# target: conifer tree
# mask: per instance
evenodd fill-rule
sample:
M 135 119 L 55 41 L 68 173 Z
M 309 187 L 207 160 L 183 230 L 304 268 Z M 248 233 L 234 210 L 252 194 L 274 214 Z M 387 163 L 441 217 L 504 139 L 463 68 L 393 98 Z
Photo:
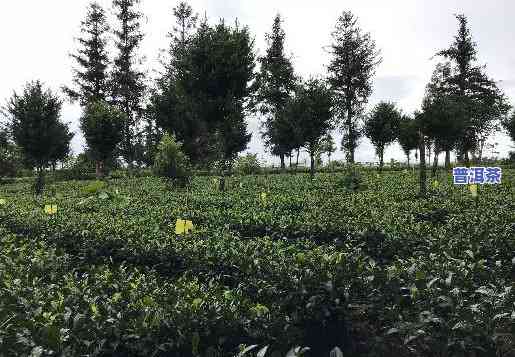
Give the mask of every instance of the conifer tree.
M 463 131 L 458 144 L 459 156 L 463 156 L 465 163 L 469 164 L 469 152 L 476 153 L 481 159 L 483 147 L 489 135 L 494 131 L 499 129 L 499 120 L 505 117 L 509 109 L 505 96 L 494 81 L 484 73 L 485 67 L 477 65 L 477 50 L 468 26 L 468 20 L 464 15 L 460 14 L 456 16 L 458 23 L 458 32 L 449 48 L 438 52 L 436 56 L 442 56 L 452 63 L 450 74 L 446 77 L 446 84 L 456 99 L 461 114 L 456 119 L 462 121 Z
M 140 0 L 114 0 L 113 5 L 118 23 L 118 25 L 114 32 L 117 52 L 114 61 L 114 66 L 111 78 L 112 95 L 113 101 L 125 115 L 126 119 L 123 131 L 123 139 L 121 145 L 121 153 L 130 168 L 133 166 L 136 154 L 135 149 L 137 138 L 140 134 L 139 127 L 141 117 L 143 112 L 142 105 L 145 90 L 144 77 L 144 73 L 139 70 L 138 65 L 142 62 L 137 52 L 144 36 L 141 30 L 141 20 L 143 16 L 137 9 Z
M 358 123 L 360 116 L 363 112 L 364 106 L 372 92 L 372 79 L 375 73 L 375 69 L 381 61 L 375 42 L 368 33 L 363 33 L 359 27 L 355 16 L 350 12 L 344 12 L 338 19 L 335 29 L 332 34 L 333 42 L 331 46 L 331 60 L 328 68 L 330 76 L 329 81 L 335 94 L 339 118 L 342 126 L 344 139 L 344 148 L 346 152 L 347 162 L 354 163 L 354 155 L 361 133 Z
M 189 47 L 191 43 L 192 37 L 196 35 L 197 17 L 191 6 L 182 1 L 173 11 L 175 22 L 172 30 L 169 34 L 170 41 L 168 56 L 164 62 L 164 71 L 157 81 L 150 98 L 149 117 L 155 124 L 155 128 L 160 128 L 174 136 L 183 143 L 183 150 L 189 156 L 192 163 L 197 164 L 204 163 L 207 155 L 206 151 L 208 147 L 207 140 L 208 135 L 204 123 L 194 116 L 194 100 L 186 91 L 190 74 L 187 71 L 187 63 Z
M 64 87 L 65 93 L 69 96 L 72 101 L 78 100 L 82 106 L 86 106 L 88 103 L 101 100 L 106 100 L 109 96 L 109 86 L 108 73 L 109 59 L 106 48 L 107 44 L 107 37 L 109 29 L 104 10 L 97 2 L 91 2 L 88 7 L 85 20 L 81 22 L 81 36 L 77 40 L 80 46 L 76 53 L 71 55 L 75 61 L 77 66 L 74 70 L 74 80 L 75 88 Z
M 289 154 L 293 149 L 290 139 L 291 137 L 291 131 L 288 125 L 284 125 L 287 119 L 284 115 L 284 107 L 294 89 L 295 83 L 295 79 L 293 67 L 289 58 L 285 55 L 284 50 L 285 33 L 281 26 L 282 22 L 281 16 L 277 14 L 274 19 L 272 32 L 266 35 L 268 46 L 265 56 L 258 58 L 261 65 L 260 71 L 257 77 L 257 83 L 259 90 L 257 94 L 257 98 L 259 102 L 259 110 L 266 118 L 263 124 L 263 137 L 267 146 L 271 149 L 272 154 L 279 156 L 281 163 L 281 168 L 285 169 L 285 155 Z

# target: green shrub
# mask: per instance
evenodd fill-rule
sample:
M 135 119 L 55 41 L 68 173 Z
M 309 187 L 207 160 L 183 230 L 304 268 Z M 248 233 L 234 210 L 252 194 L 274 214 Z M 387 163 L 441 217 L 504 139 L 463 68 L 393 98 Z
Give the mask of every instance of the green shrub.
M 155 175 L 172 180 L 182 186 L 186 185 L 191 180 L 192 173 L 188 157 L 183 152 L 181 148 L 181 144 L 177 142 L 174 136 L 167 134 L 165 134 L 159 143 L 153 169 Z
M 248 175 L 257 174 L 261 173 L 262 169 L 256 154 L 246 154 L 245 156 L 241 156 L 236 159 L 235 166 L 234 168 L 236 173 L 243 175 Z
M 340 170 L 344 168 L 345 168 L 346 164 L 344 161 L 338 160 L 333 160 L 325 165 L 323 168 L 324 169 L 329 172 L 334 171 Z
M 71 158 L 66 164 L 64 170 L 60 170 L 57 178 L 65 180 L 81 180 L 90 179 L 95 172 L 95 163 L 89 159 L 87 155 L 82 153 L 75 157 Z
M 93 195 L 98 193 L 105 188 L 106 184 L 104 181 L 101 181 L 97 180 L 90 183 L 82 189 L 84 193 L 88 194 L 89 195 Z
M 346 190 L 346 191 L 353 192 L 360 191 L 366 189 L 367 187 L 360 173 L 356 168 L 351 166 L 345 170 L 343 175 L 339 178 L 337 182 L 337 186 Z
M 8 177 L 12 178 L 17 176 L 19 172 L 22 168 L 21 162 L 22 158 L 18 151 L 4 149 L 0 147 L 0 177 Z

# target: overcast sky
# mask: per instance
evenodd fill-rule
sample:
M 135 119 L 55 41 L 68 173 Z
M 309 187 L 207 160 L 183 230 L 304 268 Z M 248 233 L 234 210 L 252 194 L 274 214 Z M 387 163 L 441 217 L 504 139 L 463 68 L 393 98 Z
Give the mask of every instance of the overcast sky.
M 323 47 L 331 43 L 330 34 L 341 11 L 349 10 L 358 16 L 361 29 L 371 33 L 382 53 L 383 63 L 378 67 L 369 107 L 382 100 L 395 101 L 404 112 L 411 112 L 420 107 L 425 85 L 428 81 L 436 61 L 431 59 L 435 52 L 448 46 L 457 30 L 457 22 L 452 14 L 463 13 L 468 17 L 473 36 L 478 45 L 478 62 L 487 65 L 487 73 L 499 82 L 512 103 L 515 104 L 515 25 L 512 21 L 515 8 L 514 0 L 394 0 L 390 1 L 378 0 L 315 1 L 293 0 L 191 0 L 191 4 L 196 12 L 207 15 L 212 23 L 223 17 L 230 24 L 237 18 L 240 24 L 248 25 L 255 39 L 257 54 L 263 54 L 265 47 L 264 34 L 270 31 L 274 15 L 278 12 L 283 16 L 287 50 L 292 56 L 296 72 L 306 77 L 325 74 L 329 58 Z M 0 100 L 3 105 L 14 89 L 19 91 L 28 80 L 39 79 L 57 92 L 62 85 L 71 83 L 72 78 L 70 52 L 75 49 L 80 22 L 84 17 L 88 0 L 0 0 L 0 29 L 2 49 L 0 60 Z M 140 52 L 146 59 L 145 66 L 150 76 L 159 68 L 158 51 L 168 46 L 167 32 L 171 29 L 173 20 L 172 11 L 177 1 L 142 0 L 141 9 L 146 17 L 144 31 L 146 36 Z M 78 127 L 78 119 L 81 112 L 79 106 L 66 103 L 63 109 L 62 120 L 72 123 L 72 129 L 76 134 L 72 144 L 74 153 L 82 151 L 84 142 Z M 248 125 L 254 135 L 247 151 L 269 159 L 263 148 L 258 131 L 258 118 L 248 118 Z M 357 161 L 375 161 L 375 153 L 369 142 L 363 139 L 357 152 Z M 505 154 L 513 145 L 505 134 L 498 134 L 490 141 L 499 143 L 499 151 Z M 386 159 L 405 160 L 396 144 L 387 148 Z M 111 0 L 99 0 L 101 4 L 110 10 Z M 344 154 L 339 150 L 333 157 L 342 158 Z M 340 139 L 337 134 L 338 149 Z

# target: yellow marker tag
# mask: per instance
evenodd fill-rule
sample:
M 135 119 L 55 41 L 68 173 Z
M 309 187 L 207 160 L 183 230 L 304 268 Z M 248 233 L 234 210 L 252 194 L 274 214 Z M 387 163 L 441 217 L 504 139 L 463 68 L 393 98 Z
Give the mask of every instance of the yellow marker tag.
M 194 227 L 191 221 L 189 220 L 176 219 L 178 220 L 176 222 L 175 233 L 179 235 L 182 234 L 186 234 L 193 230 Z
M 45 205 L 44 212 L 49 215 L 53 215 L 57 213 L 57 205 Z
M 186 222 L 185 226 L 186 232 L 188 232 L 193 231 L 194 227 L 192 221 L 188 220 L 186 220 Z
M 265 204 L 267 203 L 267 194 L 266 192 L 262 192 L 260 196 L 262 203 Z
M 434 180 L 432 184 L 432 185 L 434 188 L 438 188 L 439 186 L 440 185 L 438 180 Z
M 478 189 L 477 184 L 473 184 L 469 186 L 469 189 L 472 195 L 472 197 L 477 197 L 478 195 Z
M 4 198 L 0 199 L 0 206 L 2 206 L 6 204 L 6 199 L 2 199 Z

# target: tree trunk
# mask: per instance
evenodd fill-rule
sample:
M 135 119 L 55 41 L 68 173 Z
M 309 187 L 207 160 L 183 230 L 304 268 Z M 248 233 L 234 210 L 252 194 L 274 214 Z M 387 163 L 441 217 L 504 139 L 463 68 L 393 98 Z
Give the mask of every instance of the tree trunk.
M 479 151 L 477 159 L 479 164 L 482 160 L 484 147 L 485 143 L 485 139 L 480 139 Z
M 445 167 L 446 169 L 450 169 L 451 165 L 450 154 L 450 150 L 446 150 L 445 153 Z
M 285 156 L 282 152 L 279 156 L 280 156 L 281 168 L 280 166 L 282 172 L 283 171 L 285 170 Z
M 408 151 L 407 156 L 407 164 L 409 170 L 410 167 L 410 154 Z
M 383 172 L 382 171 L 384 164 L 384 149 L 382 148 L 378 150 L 379 162 L 379 172 Z
M 44 188 L 44 171 L 43 167 L 39 167 L 38 169 L 37 167 L 37 175 L 35 185 L 34 187 L 36 196 L 38 196 L 42 195 Z
M 439 152 L 435 149 L 433 162 L 432 173 L 432 177 L 435 177 L 438 167 L 438 160 Z
M 219 185 L 219 190 L 220 192 L 224 192 L 226 187 L 227 166 L 227 164 L 225 160 L 223 160 L 222 163 L 221 168 L 222 168 L 220 180 Z
M 354 129 L 352 123 L 352 118 L 353 116 L 351 103 L 347 100 L 347 109 L 346 107 L 347 113 L 347 117 L 346 124 L 348 128 L 348 149 L 347 147 L 348 153 L 347 158 L 349 163 L 354 164 L 355 159 L 354 154 L 354 144 L 353 140 L 354 136 Z
M 354 149 L 351 149 L 349 159 L 349 163 L 354 164 L 355 162 L 355 156 Z
M 425 152 L 426 154 L 425 145 L 425 140 L 423 135 L 421 131 L 419 131 L 420 141 L 419 141 L 420 163 L 419 189 L 419 195 L 423 197 L 425 197 L 427 189 L 426 188 L 426 167 Z
M 99 160 L 97 161 L 96 162 L 96 178 L 99 180 L 103 178 L 104 176 L 104 165 L 103 161 Z
M 221 192 L 225 191 L 225 176 L 221 176 L 219 182 L 219 191 Z
M 295 172 L 297 172 L 299 161 L 300 149 L 301 148 L 297 149 L 296 160 L 295 168 Z
M 465 150 L 464 153 L 464 163 L 466 167 L 470 167 L 470 163 L 468 150 Z
M 315 173 L 315 157 L 313 152 L 310 152 L 310 173 L 311 179 L 314 179 Z

